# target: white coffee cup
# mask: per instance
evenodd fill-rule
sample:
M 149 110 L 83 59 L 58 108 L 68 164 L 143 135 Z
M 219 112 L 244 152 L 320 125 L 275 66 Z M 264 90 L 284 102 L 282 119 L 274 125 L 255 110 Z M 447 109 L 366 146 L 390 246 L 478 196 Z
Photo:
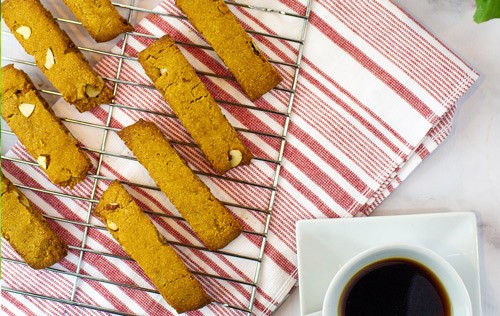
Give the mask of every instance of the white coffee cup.
M 409 245 L 387 245 L 385 246 L 371 248 L 355 256 L 344 265 L 341 268 L 331 281 L 324 300 L 322 314 L 323 316 L 340 315 L 340 308 L 343 292 L 353 276 L 366 267 L 377 262 L 394 258 L 402 258 L 419 263 L 425 267 L 433 273 L 442 285 L 448 297 L 452 316 L 472 316 L 472 308 L 469 295 L 465 286 L 461 278 L 452 266 L 443 258 L 431 250 L 419 246 Z

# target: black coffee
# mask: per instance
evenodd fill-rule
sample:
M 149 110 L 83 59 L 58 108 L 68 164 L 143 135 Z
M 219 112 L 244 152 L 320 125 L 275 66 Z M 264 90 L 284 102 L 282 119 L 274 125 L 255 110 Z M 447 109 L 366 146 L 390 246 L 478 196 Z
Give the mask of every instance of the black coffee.
M 341 304 L 339 304 L 339 314 L 345 316 L 360 316 L 364 315 L 377 316 L 389 315 L 394 316 L 408 316 L 412 315 L 419 316 L 451 316 L 450 303 L 444 287 L 432 272 L 421 264 L 407 259 L 394 258 L 380 261 L 372 264 L 359 271 L 349 282 L 341 296 Z

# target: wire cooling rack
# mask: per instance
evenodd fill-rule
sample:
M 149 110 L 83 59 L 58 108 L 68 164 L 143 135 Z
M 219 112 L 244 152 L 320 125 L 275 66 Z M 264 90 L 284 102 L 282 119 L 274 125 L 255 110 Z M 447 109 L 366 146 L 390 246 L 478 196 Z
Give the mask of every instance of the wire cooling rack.
M 227 103 L 257 111 L 271 112 L 283 118 L 282 132 L 277 134 L 265 133 L 255 130 L 237 129 L 244 133 L 254 133 L 277 139 L 279 143 L 279 153 L 277 159 L 255 158 L 274 165 L 274 176 L 271 183 L 265 184 L 252 183 L 243 179 L 226 178 L 213 174 L 197 171 L 196 174 L 262 187 L 270 192 L 266 208 L 223 202 L 228 206 L 242 208 L 252 212 L 259 212 L 265 215 L 265 223 L 261 232 L 243 231 L 247 234 L 253 234 L 262 239 L 258 257 L 253 257 L 220 251 L 216 251 L 218 254 L 255 262 L 255 272 L 251 282 L 234 279 L 228 279 L 222 276 L 192 271 L 202 277 L 220 279 L 241 284 L 251 288 L 248 306 L 238 306 L 223 302 L 214 302 L 226 308 L 246 314 L 252 314 L 254 307 L 261 267 L 261 263 L 264 253 L 278 184 L 285 145 L 299 72 L 312 0 L 306 0 L 306 10 L 301 14 L 277 10 L 256 5 L 225 1 L 229 6 L 239 6 L 249 10 L 265 11 L 276 16 L 285 16 L 294 19 L 294 23 L 300 27 L 300 37 L 296 38 L 246 29 L 251 34 L 280 40 L 295 44 L 298 49 L 294 62 L 279 60 L 270 60 L 270 62 L 283 67 L 289 67 L 294 76 L 289 87 L 280 87 L 274 88 L 286 93 L 287 105 L 285 111 L 276 111 L 217 99 L 219 103 Z M 92 182 L 92 190 L 90 196 L 84 198 L 69 194 L 42 189 L 21 184 L 14 184 L 19 188 L 72 199 L 79 199 L 88 203 L 85 221 L 79 221 L 47 215 L 45 217 L 58 222 L 81 226 L 83 230 L 80 246 L 69 246 L 70 250 L 79 252 L 78 263 L 74 272 L 53 268 L 45 269 L 51 272 L 74 277 L 70 298 L 55 297 L 3 286 L 1 290 L 17 295 L 22 295 L 119 315 L 132 315 L 128 312 L 110 309 L 106 307 L 90 305 L 77 301 L 75 297 L 81 279 L 91 280 L 96 282 L 156 293 L 157 291 L 137 286 L 91 276 L 81 273 L 82 262 L 85 253 L 111 257 L 121 260 L 132 260 L 127 257 L 93 250 L 86 247 L 89 229 L 98 229 L 105 230 L 105 228 L 91 223 L 91 211 L 96 202 L 96 189 L 99 181 L 112 180 L 100 174 L 104 156 L 118 156 L 124 158 L 130 158 L 106 151 L 106 143 L 109 132 L 114 130 L 110 125 L 113 108 L 122 108 L 143 111 L 124 104 L 111 103 L 105 126 L 96 126 L 90 123 L 66 118 L 60 118 L 66 122 L 99 128 L 104 130 L 100 148 L 82 148 L 99 156 L 96 171 L 88 175 Z M 79 49 L 88 54 L 94 54 L 96 59 L 105 56 L 113 56 L 119 59 L 115 78 L 104 78 L 113 84 L 113 91 L 115 95 L 120 85 L 134 85 L 138 83 L 125 81 L 120 79 L 123 61 L 133 58 L 125 54 L 125 48 L 130 36 L 157 38 L 151 35 L 132 32 L 122 35 L 123 45 L 120 53 L 97 49 L 93 47 L 80 46 Z M 114 3 L 134 26 L 141 14 L 156 14 L 175 19 L 185 19 L 185 17 L 147 9 L 137 5 L 135 0 L 130 0 L 128 4 Z M 37 67 L 34 63 L 23 59 L 2 55 L 3 63 L 21 64 L 28 67 Z M 15 136 L 10 130 L 2 128 L 2 146 L 7 141 L 15 142 Z M 16 164 L 23 164 L 37 166 L 36 162 L 3 156 L 1 158 Z M 65 23 L 80 25 L 80 23 L 66 17 L 55 17 L 63 27 Z M 24 262 L 2 256 L 2 261 L 7 264 L 26 265 Z M 208 251 L 203 247 L 175 242 L 170 242 L 174 245 Z M 52 95 L 59 98 L 59 92 L 49 89 L 39 89 L 46 96 Z M 177 43 L 181 45 L 190 45 L 211 51 L 210 47 L 185 43 Z M 198 71 L 202 75 L 226 78 L 215 74 Z M 9 31 L 2 30 L 2 36 L 12 36 Z M 141 184 L 126 182 L 132 186 L 141 186 Z M 154 115 L 170 115 L 149 111 Z M 162 215 L 168 217 L 177 217 L 170 215 Z

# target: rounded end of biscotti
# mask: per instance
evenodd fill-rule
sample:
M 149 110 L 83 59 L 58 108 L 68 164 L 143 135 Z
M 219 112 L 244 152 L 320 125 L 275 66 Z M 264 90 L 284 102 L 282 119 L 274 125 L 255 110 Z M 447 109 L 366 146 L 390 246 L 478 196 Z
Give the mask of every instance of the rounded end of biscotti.
M 47 246 L 41 247 L 39 252 L 36 257 L 32 258 L 33 259 L 26 258 L 26 262 L 31 268 L 36 269 L 43 269 L 51 266 L 58 262 L 66 256 L 68 251 L 68 248 L 65 242 L 61 239 L 54 233 L 54 235 Z
M 260 98 L 265 94 L 278 86 L 278 85 L 283 79 L 279 73 L 273 66 L 269 65 L 269 73 L 267 77 L 258 79 L 247 80 L 244 82 L 240 82 L 244 91 L 248 96 L 251 101 L 254 102 Z
M 113 22 L 107 27 L 101 29 L 97 32 L 92 32 L 88 29 L 89 33 L 97 43 L 101 43 L 111 41 L 117 37 L 121 34 L 128 32 L 132 32 L 135 28 L 125 19 L 120 16 L 119 20 Z
M 214 251 L 226 247 L 242 233 L 243 229 L 241 225 L 238 220 L 231 215 L 228 215 L 224 223 L 219 223 L 219 229 L 217 229 L 212 237 L 207 240 L 203 241 L 208 250 Z
M 68 187 L 71 189 L 79 183 L 83 181 L 92 167 L 92 163 L 86 154 L 78 147 L 73 155 L 56 157 L 58 159 L 51 159 L 51 155 L 41 155 L 36 158 L 36 160 L 40 167 L 45 171 L 52 182 L 62 187 Z
M 250 163 L 251 159 L 253 159 L 253 156 L 247 148 L 242 148 L 244 149 L 233 149 L 229 151 L 229 164 L 231 168 L 233 168 L 242 165 L 246 165 Z
M 80 175 L 75 177 L 71 177 L 64 181 L 62 181 L 58 183 L 57 184 L 62 187 L 68 187 L 71 189 L 75 188 L 74 187 L 85 179 L 87 175 L 87 172 L 84 172 Z
M 221 167 L 219 164 L 213 163 L 215 169 L 218 174 L 223 174 L 230 170 L 230 169 L 235 168 L 239 166 L 246 165 L 250 164 L 250 163 L 253 158 L 252 154 L 247 148 L 242 146 L 241 148 L 230 149 L 227 155 L 227 159 Z
M 208 296 L 204 290 L 197 291 L 193 289 L 189 295 L 183 297 L 189 297 L 189 299 L 186 299 L 181 302 L 176 304 L 176 306 L 173 306 L 177 313 L 180 314 L 199 309 L 213 302 L 212 298 Z M 201 284 L 200 287 L 201 289 Z
M 93 109 L 98 106 L 102 104 L 107 104 L 112 102 L 114 96 L 112 91 L 105 83 L 101 76 L 95 75 L 95 77 L 88 81 L 83 87 L 79 88 L 75 95 L 68 96 L 63 94 L 63 96 L 67 102 L 72 104 L 82 113 Z

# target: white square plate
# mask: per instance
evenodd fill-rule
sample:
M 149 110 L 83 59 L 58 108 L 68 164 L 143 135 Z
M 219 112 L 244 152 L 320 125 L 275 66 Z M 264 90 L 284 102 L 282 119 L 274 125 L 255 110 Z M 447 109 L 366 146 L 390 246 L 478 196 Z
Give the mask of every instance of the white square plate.
M 324 219 L 316 220 L 305 220 L 297 223 L 297 241 L 301 316 L 321 310 L 324 296 L 332 278 L 347 261 L 360 252 L 369 248 L 394 243 L 407 243 L 422 246 L 430 249 L 442 256 L 453 266 L 461 277 L 468 290 L 471 299 L 474 315 L 481 316 L 481 304 L 479 278 L 479 267 L 477 245 L 477 225 L 475 215 L 469 212 L 387 216 L 376 216 L 361 218 Z

